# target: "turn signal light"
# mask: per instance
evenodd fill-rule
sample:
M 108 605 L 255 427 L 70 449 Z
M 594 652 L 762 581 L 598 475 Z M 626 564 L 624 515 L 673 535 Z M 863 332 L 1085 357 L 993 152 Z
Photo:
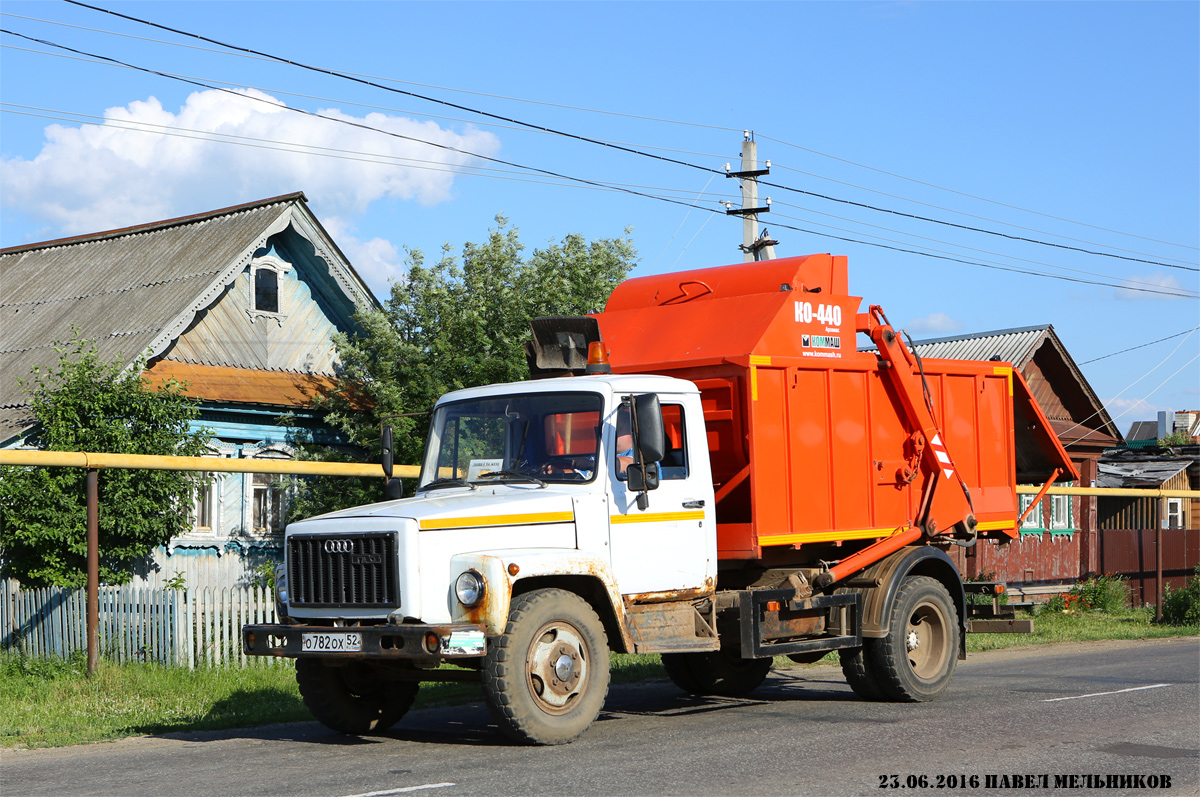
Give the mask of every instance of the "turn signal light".
M 588 357 L 585 369 L 585 373 L 590 374 L 607 374 L 612 373 L 607 349 L 602 341 L 591 341 L 588 347 Z
M 438 653 L 440 646 L 440 640 L 437 634 L 433 632 L 425 633 L 424 642 L 426 650 L 430 653 Z

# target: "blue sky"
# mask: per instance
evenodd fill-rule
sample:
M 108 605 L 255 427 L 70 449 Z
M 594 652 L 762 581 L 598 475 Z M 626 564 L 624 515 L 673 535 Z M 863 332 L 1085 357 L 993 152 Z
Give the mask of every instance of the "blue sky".
M 398 89 L 687 162 L 692 168 L 513 126 L 461 110 L 268 61 L 232 55 L 208 44 L 68 3 L 5 0 L 0 25 L 12 32 L 254 95 L 252 99 L 88 60 L 7 34 L 0 37 L 0 245 L 8 246 L 197 212 L 299 190 L 379 295 L 402 274 L 406 247 L 436 258 L 442 245 L 480 240 L 503 212 L 531 249 L 573 231 L 591 238 L 630 234 L 642 257 L 635 275 L 737 263 L 742 226 L 715 202 L 736 199 L 736 182 L 703 170 L 738 164 L 743 130 L 753 130 L 761 159 L 771 159 L 772 212 L 762 217 L 782 256 L 827 251 L 850 256 L 851 289 L 918 338 L 1052 323 L 1121 428 L 1160 409 L 1200 409 L 1200 330 L 1112 357 L 1107 355 L 1194 329 L 1200 322 L 1200 231 L 1200 3 L 787 3 L 245 2 L 97 3 L 104 8 L 319 67 L 365 75 Z M 464 154 L 278 109 L 280 103 L 529 167 L 674 199 L 681 204 L 583 187 Z M 1093 282 L 1048 279 L 869 246 L 869 242 Z M 1060 245 L 1052 247 L 910 219 L 891 210 Z M 786 189 L 798 189 L 880 208 L 875 211 Z M 1131 259 L 1086 254 L 1061 247 L 1079 247 Z

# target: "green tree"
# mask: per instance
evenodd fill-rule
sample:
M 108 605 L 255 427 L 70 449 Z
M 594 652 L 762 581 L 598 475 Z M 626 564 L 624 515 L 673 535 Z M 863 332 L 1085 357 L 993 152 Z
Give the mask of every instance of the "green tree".
M 129 454 L 198 456 L 204 453 L 209 435 L 189 431 L 189 422 L 199 417 L 198 401 L 184 394 L 182 385 L 171 379 L 155 389 L 142 377 L 143 361 L 125 367 L 122 362 L 102 362 L 93 342 L 82 339 L 76 330 L 70 343 L 54 342 L 60 361 L 49 374 L 35 368 L 31 379 L 22 383 L 31 398 L 31 411 L 39 426 L 27 441 L 44 450 Z M 86 472 L 81 468 L 3 467 L 0 474 L 0 574 L 15 578 L 28 587 L 50 586 L 77 587 L 86 584 Z M 100 579 L 105 584 L 126 583 L 151 551 L 188 527 L 192 508 L 191 490 L 200 477 L 179 472 L 106 469 L 99 476 Z
M 443 393 L 460 388 L 525 379 L 529 376 L 523 345 L 530 338 L 529 321 L 538 316 L 583 314 L 603 307 L 614 287 L 623 280 L 638 258 L 629 237 L 589 241 L 574 233 L 526 255 L 518 233 L 503 216 L 496 216 L 497 225 L 483 244 L 465 243 L 459 259 L 447 245 L 440 260 L 430 268 L 419 250 L 407 251 L 407 278 L 393 284 L 383 309 L 357 315 L 363 334 L 334 338 L 343 369 L 336 388 L 317 400 L 328 424 L 341 431 L 353 445 L 378 462 L 380 423 L 390 423 L 395 430 L 396 463 L 419 464 L 429 421 L 425 414 Z M 383 499 L 382 480 L 335 479 L 331 477 L 307 480 L 292 503 L 294 518 Z M 300 442 L 305 458 L 346 459 L 347 455 Z

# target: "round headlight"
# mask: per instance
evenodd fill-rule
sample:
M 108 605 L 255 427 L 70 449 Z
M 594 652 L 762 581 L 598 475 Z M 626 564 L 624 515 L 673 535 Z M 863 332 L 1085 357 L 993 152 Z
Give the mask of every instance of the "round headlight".
M 460 603 L 467 607 L 472 607 L 477 605 L 483 600 L 486 589 L 483 577 L 474 570 L 468 570 L 460 575 L 455 582 L 455 590 L 456 596 Z

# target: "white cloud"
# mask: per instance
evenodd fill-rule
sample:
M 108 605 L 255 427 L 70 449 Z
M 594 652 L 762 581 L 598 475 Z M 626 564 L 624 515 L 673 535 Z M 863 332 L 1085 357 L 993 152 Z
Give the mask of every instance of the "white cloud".
M 1134 421 L 1157 420 L 1157 413 L 1162 410 L 1168 410 L 1172 408 L 1152 404 L 1142 398 L 1126 399 L 1111 399 L 1104 402 L 1107 411 L 1119 428 L 1127 431 Z
M 378 237 L 363 242 L 355 235 L 356 227 L 339 217 L 329 217 L 322 220 L 323 224 L 358 273 L 370 287 L 377 297 L 383 298 L 388 296 L 390 283 L 401 278 L 403 273 L 402 258 L 396 246 L 388 240 Z
M 912 320 L 903 327 L 911 335 L 949 335 L 962 331 L 962 322 L 942 312 L 934 312 L 927 316 Z
M 1120 288 L 1115 291 L 1115 298 L 1122 300 L 1168 300 L 1181 297 L 1170 296 L 1160 293 L 1152 293 L 1145 291 L 1146 288 L 1167 291 L 1177 291 L 1186 290 L 1185 286 L 1173 275 L 1160 271 L 1149 275 L 1132 277 L 1123 281 L 1125 288 Z M 1144 290 L 1130 290 L 1130 288 L 1139 288 Z
M 67 235 L 111 229 L 303 190 L 322 215 L 358 215 L 383 196 L 434 204 L 451 199 L 454 173 L 417 167 L 463 166 L 475 161 L 471 156 L 323 119 L 287 111 L 277 99 L 254 89 L 231 93 L 209 89 L 191 94 L 178 113 L 170 113 L 154 97 L 106 110 L 103 125 L 47 126 L 42 150 L 34 159 L 6 158 L 0 165 L 0 192 L 5 203 Z M 499 140 L 490 133 L 470 129 L 460 134 L 434 124 L 375 112 L 361 118 L 325 109 L 321 114 L 480 154 L 493 156 L 499 149 Z M 423 161 L 394 165 L 214 142 L 190 130 L 325 148 Z M 382 263 L 388 260 L 387 241 L 364 243 Z M 163 127 L 127 129 L 139 122 Z

